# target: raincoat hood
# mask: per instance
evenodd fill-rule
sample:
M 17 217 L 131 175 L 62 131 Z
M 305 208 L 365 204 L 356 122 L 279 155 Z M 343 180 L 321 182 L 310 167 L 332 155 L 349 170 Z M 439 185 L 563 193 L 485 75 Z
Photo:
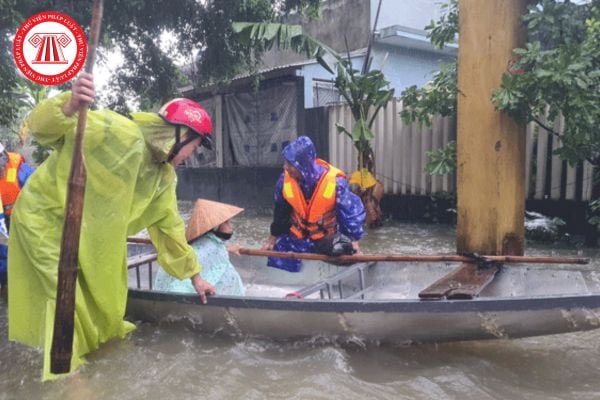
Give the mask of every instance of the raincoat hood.
M 168 123 L 156 113 L 150 112 L 135 112 L 130 115 L 142 132 L 147 146 L 151 153 L 153 161 L 160 163 L 167 161 L 168 156 L 175 142 L 175 126 Z
M 317 182 L 323 170 L 316 163 L 316 150 L 310 138 L 304 136 L 300 136 L 285 147 L 282 152 L 283 157 L 297 169 L 302 174 L 305 185 L 312 186 Z

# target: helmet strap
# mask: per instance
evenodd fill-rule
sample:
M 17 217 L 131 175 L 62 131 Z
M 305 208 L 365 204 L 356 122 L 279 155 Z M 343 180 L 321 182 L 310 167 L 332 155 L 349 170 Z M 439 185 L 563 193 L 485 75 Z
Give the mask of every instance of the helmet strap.
M 176 129 L 176 134 L 175 132 L 176 141 L 168 158 L 166 162 L 169 162 L 178 154 L 182 147 L 183 147 L 194 140 L 201 135 L 197 135 L 196 132 L 190 129 L 188 132 L 186 139 L 182 143 L 180 140 L 180 130 L 181 126 L 177 124 Z
M 181 127 L 180 125 L 176 125 L 176 129 L 175 136 L 176 141 L 175 143 L 176 145 L 180 143 L 180 133 Z

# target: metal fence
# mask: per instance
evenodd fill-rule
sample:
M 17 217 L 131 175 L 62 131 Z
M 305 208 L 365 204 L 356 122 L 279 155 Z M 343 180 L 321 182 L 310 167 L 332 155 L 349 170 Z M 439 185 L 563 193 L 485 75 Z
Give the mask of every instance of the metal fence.
M 536 124 L 531 123 L 527 126 L 526 149 L 526 185 L 528 197 L 536 199 L 560 199 L 589 201 L 592 197 L 593 175 L 593 166 L 588 162 L 581 162 L 574 166 L 570 166 L 553 153 L 559 146 L 559 140 L 554 136 Z M 564 126 L 564 119 L 560 118 L 555 122 L 556 130 L 560 132 Z
M 430 176 L 423 171 L 428 161 L 426 152 L 435 149 L 444 148 L 448 142 L 456 139 L 456 124 L 453 118 L 434 117 L 431 127 L 422 127 L 417 124 L 405 125 L 400 118 L 401 102 L 396 100 L 380 111 L 373 126 L 375 135 L 373 146 L 376 156 L 376 172 L 378 179 L 382 181 L 387 194 L 404 194 L 427 195 L 444 191 L 451 192 L 455 190 L 455 174 L 443 176 Z M 557 139 L 534 123 L 527 126 L 526 151 L 526 191 L 528 198 L 545 199 L 590 200 L 592 195 L 593 167 L 588 162 L 580 163 L 576 166 L 569 166 L 553 153 L 559 144 Z M 351 141 L 346 135 L 337 133 L 336 122 L 351 130 L 354 122 L 349 108 L 346 104 L 329 105 L 329 159 L 333 164 L 349 173 L 357 168 L 357 153 Z M 560 132 L 562 121 L 557 121 Z

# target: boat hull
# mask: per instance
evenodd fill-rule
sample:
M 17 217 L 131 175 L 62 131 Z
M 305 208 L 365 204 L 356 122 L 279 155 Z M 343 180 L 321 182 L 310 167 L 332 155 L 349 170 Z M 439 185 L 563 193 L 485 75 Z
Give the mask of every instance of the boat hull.
M 172 322 L 185 323 L 200 331 L 242 337 L 254 336 L 282 340 L 325 338 L 338 341 L 369 341 L 387 343 L 433 342 L 516 338 L 590 330 L 600 327 L 600 279 L 592 268 L 579 270 L 541 267 L 505 267 L 479 297 L 472 300 L 419 300 L 419 291 L 454 268 L 456 264 L 407 265 L 384 263 L 346 267 L 315 263 L 305 266 L 301 273 L 295 274 L 264 267 L 264 260 L 242 256 L 233 260 L 246 285 L 247 297 L 211 296 L 204 306 L 196 294 L 165 293 L 146 289 L 130 289 L 126 316 L 133 321 Z M 303 294 L 304 298 L 286 297 L 286 293 Z
M 342 341 L 364 340 L 391 343 L 430 342 L 510 338 L 553 334 L 594 329 L 600 326 L 600 296 L 571 296 L 551 298 L 523 299 L 452 301 L 330 301 L 299 299 L 288 299 L 216 297 L 210 298 L 208 304 L 202 305 L 197 296 L 135 290 L 130 290 L 127 314 L 130 319 L 135 320 L 159 322 L 183 322 L 209 334 L 217 332 L 234 336 L 256 336 L 283 340 L 318 337 L 327 337 Z

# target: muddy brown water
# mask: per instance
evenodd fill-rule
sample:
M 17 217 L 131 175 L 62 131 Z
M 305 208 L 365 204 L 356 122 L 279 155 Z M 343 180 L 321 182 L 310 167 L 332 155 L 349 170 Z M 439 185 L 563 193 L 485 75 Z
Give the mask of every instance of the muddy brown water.
M 88 363 L 73 376 L 54 382 L 41 383 L 40 376 L 42 358 L 40 351 L 7 341 L 6 303 L 0 302 L 0 399 L 199 399 L 516 399 L 600 399 L 600 330 L 581 333 L 520 339 L 403 346 L 383 346 L 358 342 L 341 345 L 318 338 L 297 342 L 275 342 L 250 338 L 235 339 L 197 333 L 190 327 L 173 324 L 158 325 L 143 323 L 125 340 L 110 342 L 88 357 Z M 385 253 L 441 254 L 454 251 L 454 227 L 441 225 L 390 223 L 385 227 L 368 233 L 362 243 L 363 251 L 368 254 Z M 235 241 L 254 248 L 262 243 L 268 231 L 269 217 L 251 215 L 237 218 Z M 600 267 L 598 250 L 562 245 L 528 243 L 527 254 L 588 256 Z

